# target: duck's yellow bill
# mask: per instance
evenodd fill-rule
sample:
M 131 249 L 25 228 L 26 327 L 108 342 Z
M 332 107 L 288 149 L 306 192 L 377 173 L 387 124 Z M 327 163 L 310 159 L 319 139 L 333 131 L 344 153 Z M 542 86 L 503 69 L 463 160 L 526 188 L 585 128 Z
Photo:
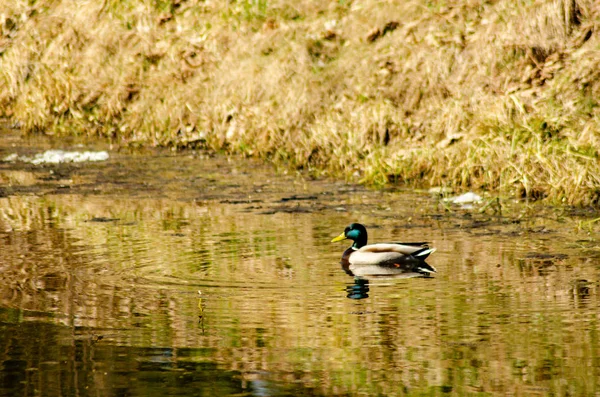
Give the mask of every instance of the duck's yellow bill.
M 331 242 L 336 242 L 341 241 L 346 239 L 345 233 L 343 231 L 340 235 L 331 240 Z

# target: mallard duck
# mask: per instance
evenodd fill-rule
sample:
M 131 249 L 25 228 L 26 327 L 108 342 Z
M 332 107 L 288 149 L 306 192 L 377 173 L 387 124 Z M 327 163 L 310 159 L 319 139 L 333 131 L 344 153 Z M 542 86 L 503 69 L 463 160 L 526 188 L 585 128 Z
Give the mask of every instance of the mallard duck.
M 334 238 L 332 242 L 341 241 L 347 239 L 353 240 L 353 244 L 343 253 L 341 261 L 344 270 L 350 274 L 358 276 L 367 275 L 375 275 L 388 276 L 411 272 L 425 274 L 436 273 L 435 269 L 424 261 L 436 248 L 430 248 L 425 242 L 413 243 L 380 243 L 367 245 L 368 235 L 364 225 L 357 223 L 352 223 L 338 236 Z

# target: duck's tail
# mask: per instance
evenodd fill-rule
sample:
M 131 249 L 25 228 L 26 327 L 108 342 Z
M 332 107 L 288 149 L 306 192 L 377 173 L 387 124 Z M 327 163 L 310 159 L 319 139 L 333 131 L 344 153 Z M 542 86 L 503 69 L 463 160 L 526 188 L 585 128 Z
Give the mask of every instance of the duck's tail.
M 430 273 L 437 273 L 436 269 L 432 266 L 426 263 L 425 260 L 430 254 L 437 250 L 434 248 L 422 248 L 424 249 L 414 252 L 412 256 L 419 259 L 420 261 L 416 269 L 420 272 L 429 274 Z
M 436 251 L 436 249 L 434 248 L 430 248 L 426 247 L 413 253 L 412 256 L 419 259 L 424 260 L 432 253 Z

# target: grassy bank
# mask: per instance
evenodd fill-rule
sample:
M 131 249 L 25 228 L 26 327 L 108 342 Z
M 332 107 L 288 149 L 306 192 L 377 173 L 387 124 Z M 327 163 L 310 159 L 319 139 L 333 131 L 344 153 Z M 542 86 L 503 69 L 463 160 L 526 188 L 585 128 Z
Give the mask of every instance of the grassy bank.
M 600 200 L 600 38 L 600 5 L 592 0 L 328 1 L 112 0 L 96 1 L 50 0 L 0 0 L 0 113 L 21 123 L 23 129 L 51 134 L 92 134 L 111 137 L 121 142 L 185 147 L 199 145 L 266 158 L 294 167 L 381 184 L 395 182 L 424 186 L 448 185 L 457 189 L 480 189 L 571 204 L 597 204 Z

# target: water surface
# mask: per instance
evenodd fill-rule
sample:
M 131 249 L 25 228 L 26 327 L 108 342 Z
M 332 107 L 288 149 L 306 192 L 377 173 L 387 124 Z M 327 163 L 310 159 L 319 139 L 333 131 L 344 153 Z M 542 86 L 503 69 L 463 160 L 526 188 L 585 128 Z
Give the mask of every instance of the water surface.
M 109 150 L 110 158 L 107 162 L 53 165 L 0 162 L 0 395 L 250 395 L 441 395 L 445 394 L 590 395 L 599 392 L 598 291 L 600 256 L 594 209 L 542 208 L 533 204 L 502 201 L 502 212 L 449 208 L 427 194 L 400 190 L 371 191 L 363 187 L 327 180 L 313 180 L 301 174 L 276 174 L 272 168 L 244 159 L 213 156 L 200 152 L 147 151 L 135 153 L 115 147 L 21 138 L 13 133 L 1 132 L 0 160 L 9 154 L 30 155 L 50 148 Z M 329 242 L 354 220 L 368 225 L 371 241 L 429 241 L 438 249 L 427 262 L 439 270 L 435 277 L 355 279 L 344 272 L 338 261 L 347 244 Z

